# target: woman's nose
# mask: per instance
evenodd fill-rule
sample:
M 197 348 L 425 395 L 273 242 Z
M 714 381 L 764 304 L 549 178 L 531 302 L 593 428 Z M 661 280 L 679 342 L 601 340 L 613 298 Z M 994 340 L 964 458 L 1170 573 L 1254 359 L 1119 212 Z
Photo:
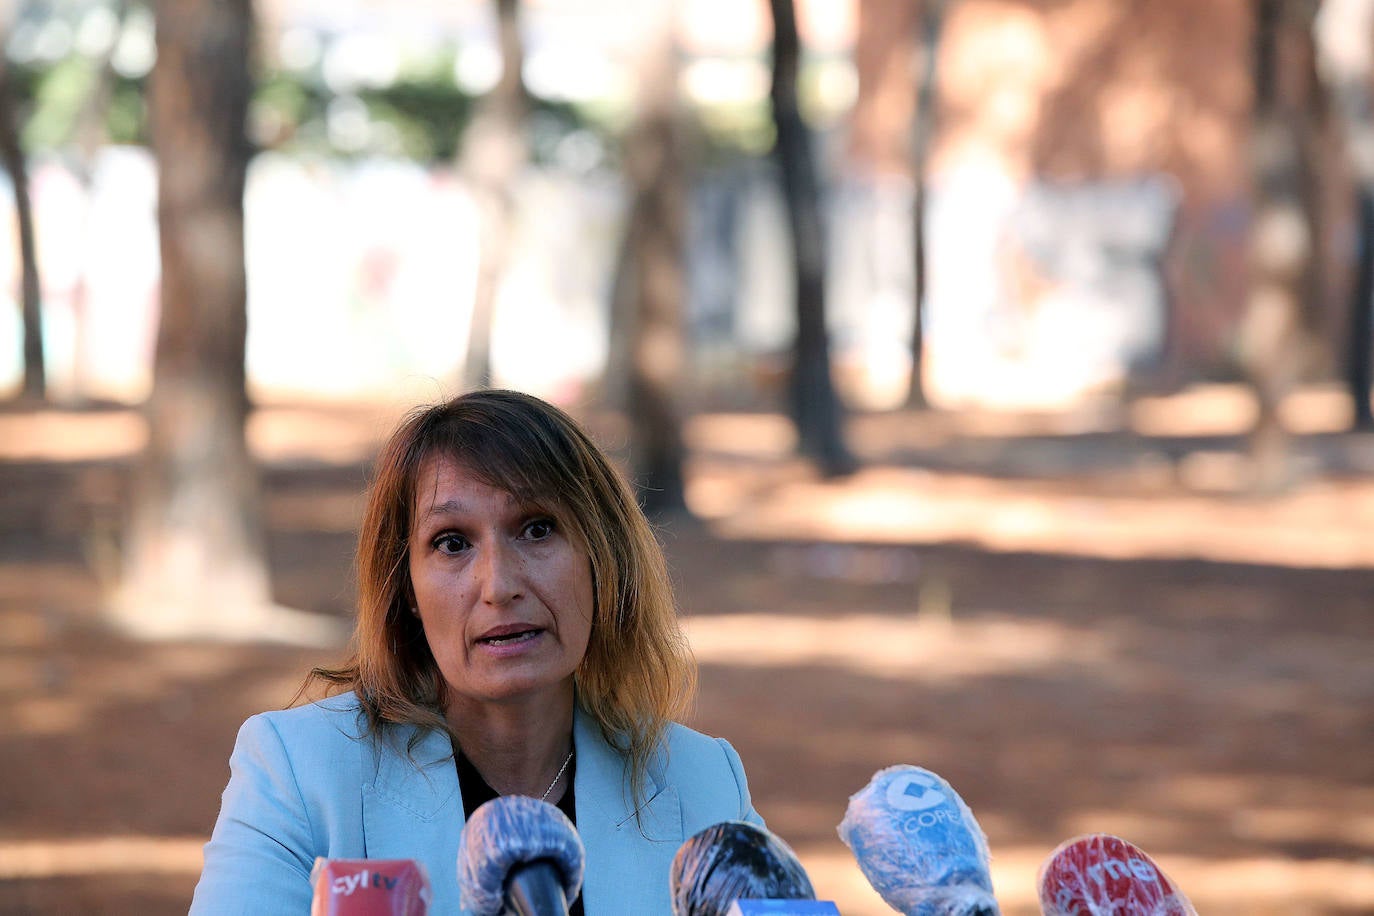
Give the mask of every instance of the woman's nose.
M 481 554 L 479 573 L 481 577 L 481 598 L 486 603 L 500 605 L 507 604 L 521 596 L 521 561 L 509 545 L 493 540 L 487 544 Z

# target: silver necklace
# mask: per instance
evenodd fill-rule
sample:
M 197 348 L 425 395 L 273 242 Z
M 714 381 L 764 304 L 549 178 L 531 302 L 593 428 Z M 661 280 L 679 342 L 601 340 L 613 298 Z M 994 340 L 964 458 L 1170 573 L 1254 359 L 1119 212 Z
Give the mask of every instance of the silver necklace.
M 571 749 L 562 765 L 555 776 L 553 780 L 540 798 L 540 801 L 545 801 L 563 775 L 572 760 L 575 752 Z

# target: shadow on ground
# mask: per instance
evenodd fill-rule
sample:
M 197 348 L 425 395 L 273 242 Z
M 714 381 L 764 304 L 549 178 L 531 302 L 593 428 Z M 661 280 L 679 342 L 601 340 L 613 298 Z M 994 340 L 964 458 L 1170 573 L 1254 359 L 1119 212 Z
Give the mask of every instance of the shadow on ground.
M 1061 839 L 1093 829 L 1121 833 L 1157 855 L 1207 914 L 1353 914 L 1374 908 L 1374 647 L 1369 608 L 1374 566 L 1334 568 L 1173 558 L 1101 558 L 1056 549 L 999 551 L 975 544 L 898 537 L 829 539 L 757 527 L 727 538 L 727 518 L 664 527 L 663 535 L 702 672 L 696 726 L 731 739 L 746 763 L 758 807 L 774 829 L 801 851 L 821 890 L 848 914 L 879 913 L 834 833 L 848 797 L 882 766 L 912 762 L 943 773 L 975 809 L 1001 865 L 997 880 L 1009 914 L 1031 914 L 1034 867 Z M 203 841 L 215 816 L 234 733 L 247 714 L 289 704 L 307 668 L 337 655 L 262 645 L 138 644 L 104 632 L 95 613 L 116 545 L 128 456 L 96 459 L 0 462 L 0 815 L 0 913 L 184 913 Z M 366 461 L 273 461 L 266 472 L 272 555 L 282 602 L 321 613 L 347 616 L 352 604 L 351 554 Z M 767 480 L 768 460 L 753 458 L 746 471 Z M 1068 489 L 1081 469 L 1070 469 L 1053 483 Z

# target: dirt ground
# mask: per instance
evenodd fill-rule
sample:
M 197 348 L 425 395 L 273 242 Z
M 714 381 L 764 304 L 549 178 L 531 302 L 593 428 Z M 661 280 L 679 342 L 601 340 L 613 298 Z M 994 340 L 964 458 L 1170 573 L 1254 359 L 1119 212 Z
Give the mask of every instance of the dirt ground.
M 1332 432 L 1339 413 L 1320 392 L 1297 412 L 1309 432 L 1297 443 L 1298 479 L 1291 493 L 1262 501 L 1242 495 L 1234 393 L 1220 390 L 1134 409 L 1045 418 L 886 414 L 855 419 L 852 432 L 866 468 L 847 481 L 821 482 L 791 456 L 788 426 L 773 415 L 708 415 L 692 422 L 691 502 L 701 521 L 662 529 L 702 676 L 695 727 L 729 738 L 743 756 L 759 810 L 802 857 L 819 891 L 849 916 L 886 913 L 835 834 L 847 800 L 878 768 L 905 761 L 941 772 L 972 806 L 991 842 L 998 895 L 1011 916 L 1034 913 L 1034 871 L 1059 841 L 1086 831 L 1112 831 L 1149 850 L 1206 914 L 1374 914 L 1374 443 Z M 233 734 L 247 714 L 288 704 L 306 669 L 338 653 L 262 644 L 136 643 L 104 631 L 95 612 L 114 568 L 119 509 L 142 428 L 133 412 L 114 408 L 0 413 L 0 913 L 172 913 L 185 911 L 225 780 Z M 254 418 L 253 441 L 265 464 L 272 558 L 281 602 L 323 614 L 349 614 L 352 537 L 371 448 L 396 416 L 388 407 L 274 407 Z M 591 418 L 611 444 L 623 440 L 612 422 Z

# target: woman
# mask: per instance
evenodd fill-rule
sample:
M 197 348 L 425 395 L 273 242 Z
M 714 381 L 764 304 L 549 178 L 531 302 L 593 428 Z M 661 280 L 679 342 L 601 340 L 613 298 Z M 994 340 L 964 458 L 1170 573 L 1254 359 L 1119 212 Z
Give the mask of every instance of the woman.
M 341 669 L 315 669 L 311 677 L 343 692 L 308 706 L 250 717 L 241 730 L 231 760 L 231 775 L 192 906 L 192 913 L 306 913 L 312 896 L 307 877 L 316 858 L 413 858 L 425 863 L 434 891 L 431 913 L 460 913 L 455 874 L 458 842 L 465 818 L 495 795 L 525 794 L 557 804 L 574 820 L 587 852 L 587 871 L 580 901 L 588 915 L 670 913 L 669 867 L 684 839 L 721 820 L 762 821 L 753 809 L 739 758 L 729 744 L 675 724 L 694 688 L 695 669 L 678 626 L 664 559 L 631 491 L 571 417 L 537 398 L 509 391 L 479 391 L 410 414 L 381 451 L 368 498 L 358 549 L 359 609 L 352 659 Z

